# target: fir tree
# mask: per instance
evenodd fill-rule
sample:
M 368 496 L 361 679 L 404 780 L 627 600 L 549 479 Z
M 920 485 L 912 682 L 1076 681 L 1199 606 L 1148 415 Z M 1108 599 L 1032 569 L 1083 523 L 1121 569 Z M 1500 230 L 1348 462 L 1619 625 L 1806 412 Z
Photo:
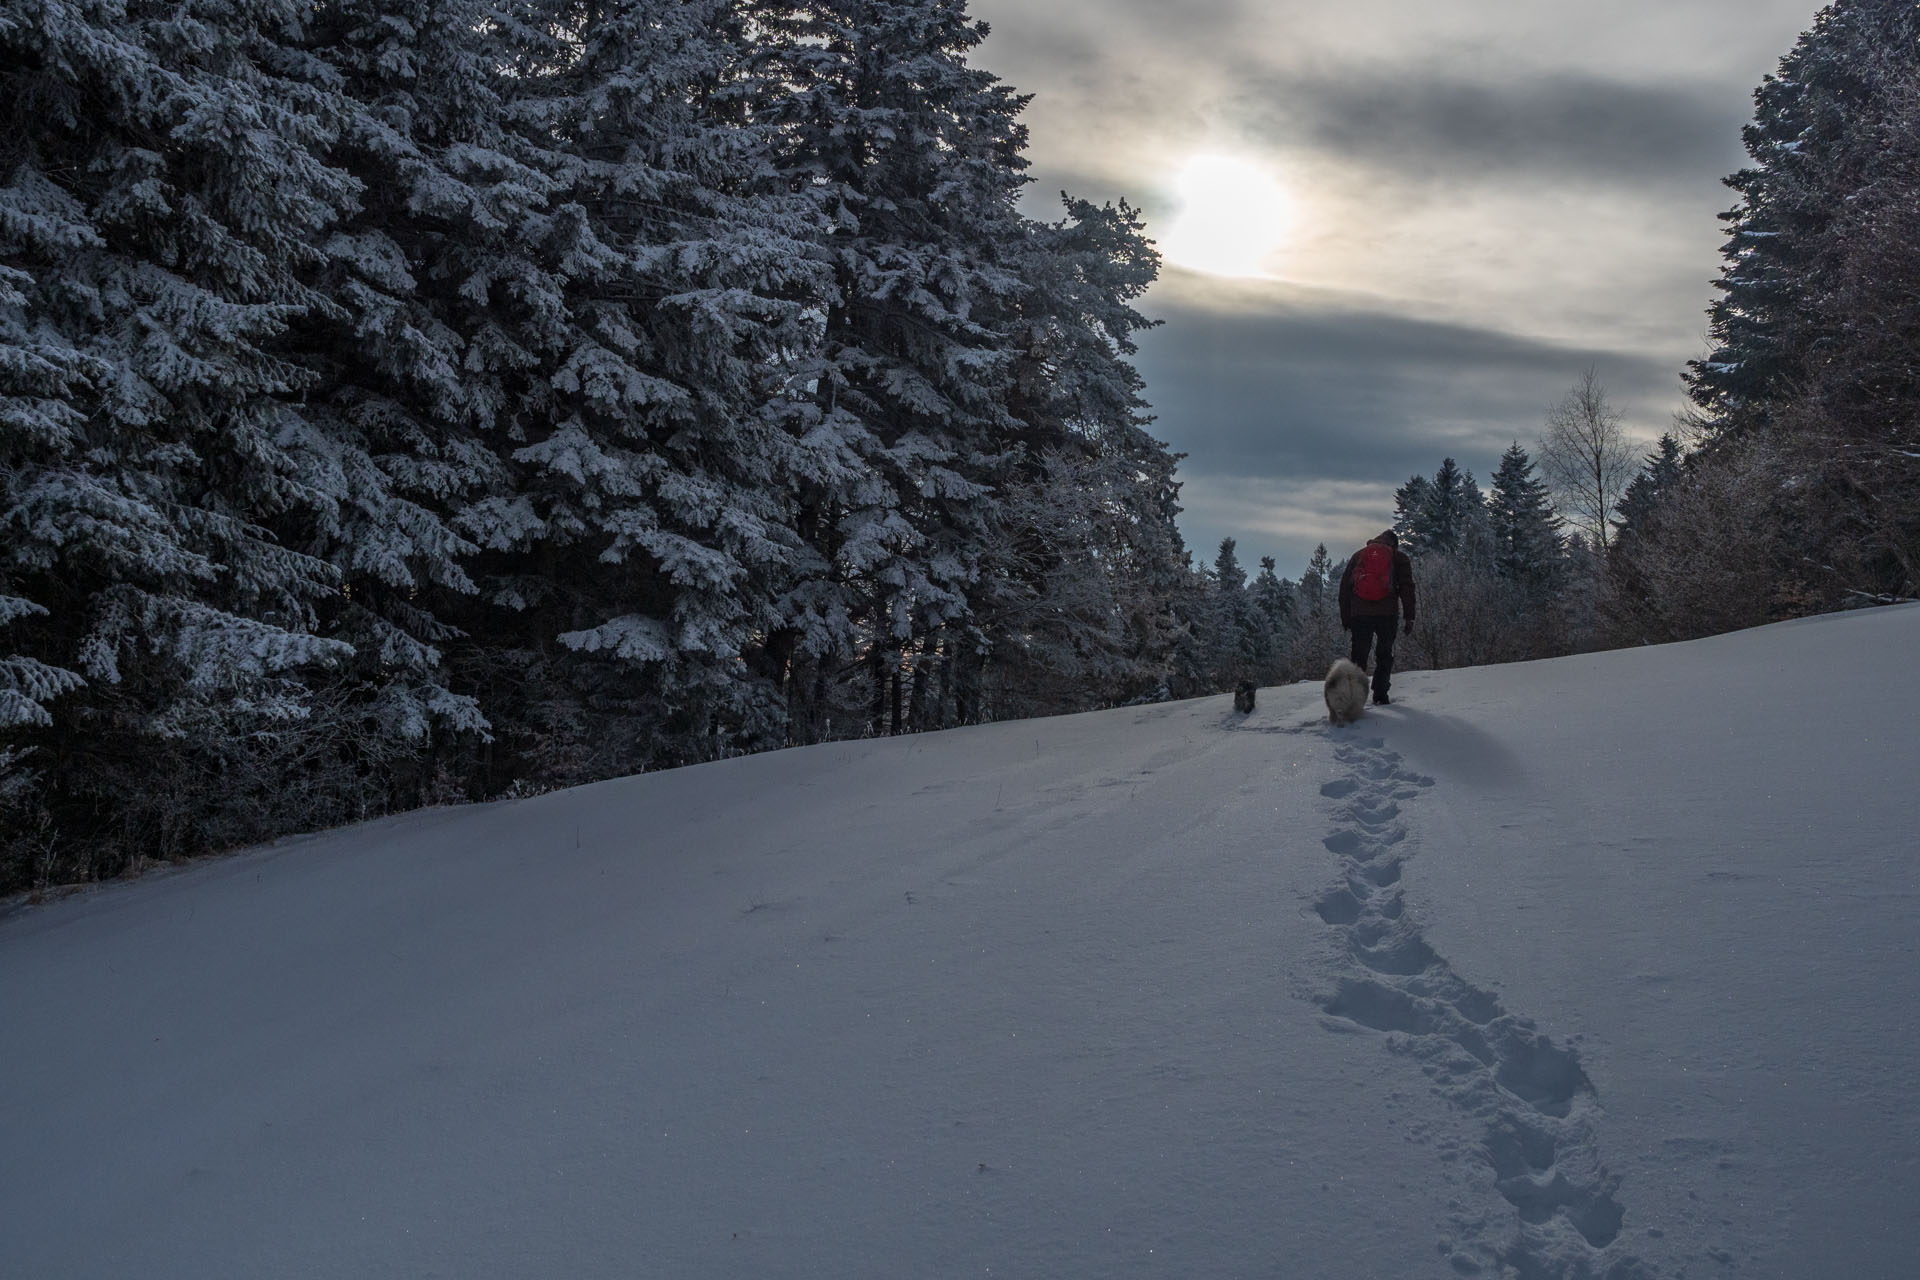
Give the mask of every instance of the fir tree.
M 1238 601 L 1244 596 L 1246 587 L 1246 575 L 1237 558 L 1237 541 L 1229 537 L 1222 540 L 1214 563 L 1213 578 L 1217 590 L 1223 599 Z
M 1292 583 L 1278 577 L 1274 557 L 1261 557 L 1259 571 L 1250 590 L 1250 602 L 1258 639 L 1257 656 L 1262 665 L 1261 682 L 1271 684 L 1287 678 L 1284 663 L 1293 639 L 1294 588 Z
M 1553 512 L 1545 484 L 1534 473 L 1533 463 L 1516 441 L 1503 454 L 1492 481 L 1487 517 L 1493 548 L 1493 565 L 1498 576 L 1520 588 L 1525 596 L 1536 601 L 1549 597 L 1556 591 L 1563 553 L 1558 517 Z
M 286 52 L 300 38 L 301 11 L 217 3 L 176 11 L 54 6 L 0 20 L 0 531 L 0 593 L 18 650 L 5 667 L 9 716 L 58 748 L 43 782 L 51 802 L 111 797 L 118 829 L 144 855 L 204 845 L 211 822 L 243 816 L 250 797 L 203 798 L 200 779 L 234 751 L 287 740 L 312 709 L 302 677 L 353 653 L 344 640 L 323 634 L 322 607 L 340 588 L 336 566 L 283 540 L 328 515 L 334 496 L 316 488 L 290 407 L 315 381 L 292 349 L 298 324 L 332 305 L 313 285 L 317 239 L 355 204 L 358 184 L 321 158 L 346 110 L 321 69 Z M 101 852 L 93 867 L 110 870 L 114 854 Z
M 293 10 L 214 1 L 181 11 L 46 8 L 0 29 L 0 629 L 0 861 L 19 854 L 11 831 L 63 815 L 62 840 L 116 827 L 122 847 L 167 854 L 519 783 L 552 785 L 848 730 L 845 678 L 864 658 L 873 725 L 899 729 L 1166 694 L 1193 664 L 1199 588 L 1177 529 L 1176 457 L 1151 435 L 1132 343 L 1158 260 L 1135 209 L 1069 199 L 1052 225 L 1020 216 L 1024 100 L 966 61 L 985 33 L 957 0 L 611 0 L 335 2 Z
M 1426 477 L 1415 474 L 1395 491 L 1395 516 L 1393 527 L 1401 542 L 1408 547 L 1418 546 L 1418 531 L 1422 526 L 1431 482 Z
M 1471 471 L 1463 472 L 1461 487 L 1461 504 L 1456 537 L 1457 554 L 1463 555 L 1479 567 L 1491 568 L 1495 550 L 1487 500 Z
M 1337 608 L 1337 592 L 1339 575 L 1326 546 L 1323 542 L 1317 545 L 1299 581 L 1296 597 L 1306 618 L 1319 618 L 1331 608 Z
M 1419 506 L 1408 513 L 1409 539 L 1414 550 L 1452 552 L 1464 548 L 1475 509 L 1480 506 L 1478 489 L 1451 457 L 1445 459 L 1433 477 L 1420 486 L 1405 485 L 1396 496 L 1398 500 L 1403 494 L 1410 502 L 1417 496 Z
M 813 369 L 814 403 L 791 419 L 793 433 L 839 462 L 806 490 L 801 518 L 821 556 L 816 573 L 792 598 L 793 626 L 830 631 L 857 620 L 866 656 L 878 729 L 889 683 L 899 684 L 902 653 L 935 632 L 971 629 L 978 560 L 995 508 L 991 484 L 1019 427 L 1007 406 L 1011 327 L 1022 286 L 1013 259 L 1028 230 L 1013 205 L 1024 178 L 1022 98 L 965 60 L 986 33 L 957 0 L 810 0 L 771 8 L 759 16 L 777 39 L 785 91 L 768 107 L 785 143 L 781 167 L 816 203 L 830 230 L 821 248 L 834 273 Z
M 1911 363 L 1920 263 L 1920 77 L 1920 11 L 1897 0 L 1835 0 L 1755 92 L 1756 113 L 1744 136 L 1752 163 L 1727 180 L 1742 199 L 1729 214 L 1719 298 L 1710 314 L 1713 351 L 1688 369 L 1689 391 L 1704 414 L 1705 440 L 1690 462 L 1706 493 L 1723 487 L 1709 472 L 1724 465 L 1771 490 L 1776 527 L 1794 544 L 1768 594 L 1807 608 L 1853 599 L 1897 599 L 1920 585 L 1920 405 Z
M 1652 522 L 1662 494 L 1672 492 L 1681 479 L 1683 461 L 1679 443 L 1671 433 L 1662 434 L 1654 453 L 1646 456 L 1642 469 L 1627 486 L 1618 509 L 1620 518 L 1614 523 L 1618 537 L 1629 538 L 1647 530 Z
M 1164 679 L 1164 671 L 1140 668 L 1126 636 L 1125 566 L 1106 544 L 1106 496 L 1097 476 L 1100 461 L 1074 452 L 1050 450 L 1000 488 L 994 534 L 982 551 L 982 607 L 988 615 L 982 629 L 992 647 L 991 698 L 999 715 L 1036 715 L 1064 709 L 1087 709 L 1134 696 Z M 909 729 L 940 727 L 952 716 L 949 655 L 938 650 L 916 655 L 910 670 L 921 695 L 910 700 Z M 926 681 L 943 677 L 944 688 L 937 682 L 930 697 Z
M 1316 677 L 1323 675 L 1331 660 L 1347 652 L 1348 646 L 1340 625 L 1338 588 L 1346 564 L 1331 557 L 1325 544 L 1316 546 L 1294 592 L 1295 606 L 1288 663 L 1291 670 Z
M 1726 180 L 1741 202 L 1722 217 L 1729 227 L 1717 300 L 1710 312 L 1713 352 L 1688 366 L 1689 391 L 1718 432 L 1742 433 L 1766 426 L 1810 371 L 1816 347 L 1838 321 L 1822 303 L 1832 295 L 1834 256 L 1831 236 L 1880 168 L 1889 142 L 1912 127 L 1898 118 L 1909 104 L 1908 84 L 1920 49 L 1920 10 L 1902 0 L 1837 0 L 1820 11 L 1811 27 L 1755 92 L 1755 116 L 1742 133 L 1752 163 Z
M 479 616 L 471 571 L 483 549 L 497 550 L 513 537 L 493 515 L 511 481 L 500 444 L 540 353 L 563 349 L 564 305 L 557 277 L 529 248 L 547 239 L 557 157 L 528 147 L 509 118 L 499 69 L 512 58 L 486 8 L 459 0 L 414 0 L 396 5 L 342 0 L 319 9 L 304 42 L 312 57 L 332 67 L 352 105 L 329 155 L 363 187 L 357 206 L 323 241 L 325 290 L 337 305 L 304 335 L 320 376 L 300 411 L 300 428 L 319 486 L 333 498 L 328 517 L 306 533 L 314 548 L 340 563 L 347 585 L 332 612 L 363 654 L 355 671 L 380 734 L 422 744 L 431 732 L 487 734 L 486 722 L 472 693 L 454 694 L 443 654 Z M 515 505 L 513 525 L 522 532 L 530 512 Z
M 784 709 L 775 691 L 783 659 L 755 653 L 777 623 L 802 550 L 788 500 L 802 466 L 780 416 L 799 388 L 796 361 L 814 340 L 815 301 L 828 278 L 803 239 L 816 227 L 807 204 L 785 191 L 774 170 L 772 129 L 752 120 L 749 29 L 725 0 L 630 0 L 581 10 L 562 3 L 533 9 L 556 39 L 553 51 L 529 41 L 511 105 L 527 149 L 557 187 L 536 233 L 556 301 L 550 330 L 532 335 L 535 370 L 512 405 L 506 484 L 463 512 L 463 525 L 500 553 L 486 584 L 495 599 L 536 605 L 516 631 L 528 660 L 541 665 L 544 705 L 522 711 L 529 745 L 550 760 L 559 746 L 575 757 L 554 781 L 696 759 L 785 739 Z M 550 651 L 553 640 L 584 659 Z
M 1247 591 L 1246 575 L 1237 558 L 1235 540 L 1229 537 L 1222 540 L 1210 578 L 1212 600 L 1211 629 L 1214 640 L 1214 660 L 1215 682 L 1220 687 L 1228 687 L 1252 675 L 1258 661 L 1258 647 L 1255 619 Z
M 1016 251 L 1021 288 L 1009 337 L 1013 352 L 1006 394 L 1016 436 L 992 478 L 1003 499 L 994 527 L 1026 548 L 1014 561 L 993 553 L 983 557 L 973 610 L 997 669 L 1033 635 L 1034 603 L 1048 599 L 1108 600 L 1112 618 L 1097 631 L 1082 627 L 1068 670 L 1083 666 L 1092 685 L 1106 701 L 1130 701 L 1165 685 L 1174 637 L 1172 604 L 1184 580 L 1185 553 L 1174 519 L 1178 512 L 1173 456 L 1149 432 L 1140 379 L 1129 360 L 1136 350 L 1132 335 L 1150 324 L 1132 305 L 1157 274 L 1158 257 L 1144 237 L 1138 214 L 1126 204 L 1098 206 L 1063 195 L 1067 217 L 1054 224 L 1030 224 Z M 1022 517 L 1012 510 L 1023 492 L 1046 495 Z M 1073 608 L 1056 607 L 1049 616 L 1060 621 L 1078 616 Z

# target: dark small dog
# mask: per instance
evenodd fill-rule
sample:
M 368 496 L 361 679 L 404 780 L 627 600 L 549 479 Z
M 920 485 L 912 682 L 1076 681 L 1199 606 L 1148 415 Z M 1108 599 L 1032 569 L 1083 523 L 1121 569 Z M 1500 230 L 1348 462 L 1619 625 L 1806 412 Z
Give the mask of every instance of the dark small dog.
M 1251 681 L 1243 680 L 1237 685 L 1234 695 L 1234 709 L 1243 714 L 1250 714 L 1255 708 L 1255 686 Z

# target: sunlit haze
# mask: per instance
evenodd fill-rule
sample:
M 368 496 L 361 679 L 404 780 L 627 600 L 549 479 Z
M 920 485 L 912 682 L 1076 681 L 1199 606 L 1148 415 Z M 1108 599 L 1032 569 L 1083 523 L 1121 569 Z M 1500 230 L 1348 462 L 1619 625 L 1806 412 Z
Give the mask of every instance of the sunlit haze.
M 1751 118 L 1754 88 L 1811 22 L 1821 0 L 1481 0 L 1462 6 L 1407 0 L 1046 0 L 968 0 L 993 29 L 976 62 L 1029 95 L 1033 216 L 1059 217 L 1058 192 L 1138 207 L 1166 265 L 1142 310 L 1165 323 L 1140 336 L 1139 364 L 1157 435 L 1181 453 L 1181 528 L 1200 559 L 1210 563 L 1223 536 L 1236 536 L 1244 565 L 1270 554 L 1293 577 L 1321 540 L 1343 555 L 1392 519 L 1394 487 L 1452 457 L 1484 483 L 1511 442 L 1534 449 L 1545 410 L 1592 367 L 1635 438 L 1651 444 L 1686 402 L 1680 371 L 1701 353 L 1725 229 L 1717 215 L 1735 201 L 1721 179 L 1745 163 L 1740 127 Z
M 1160 245 L 1167 261 L 1194 270 L 1229 277 L 1268 276 L 1269 259 L 1286 235 L 1291 218 L 1291 203 L 1279 184 L 1257 165 L 1229 156 L 1200 156 L 1189 162 L 1176 183 L 1181 205 Z

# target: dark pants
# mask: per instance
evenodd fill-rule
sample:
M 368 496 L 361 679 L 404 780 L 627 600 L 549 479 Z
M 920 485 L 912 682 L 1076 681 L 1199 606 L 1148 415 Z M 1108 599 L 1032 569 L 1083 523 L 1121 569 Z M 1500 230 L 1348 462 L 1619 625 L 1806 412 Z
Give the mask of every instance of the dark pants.
M 1374 650 L 1376 659 L 1372 680 L 1372 690 L 1376 696 L 1387 696 L 1393 665 L 1393 649 L 1398 623 L 1397 616 L 1356 616 L 1352 618 L 1352 643 L 1350 657 L 1355 664 L 1365 669 L 1370 648 Z

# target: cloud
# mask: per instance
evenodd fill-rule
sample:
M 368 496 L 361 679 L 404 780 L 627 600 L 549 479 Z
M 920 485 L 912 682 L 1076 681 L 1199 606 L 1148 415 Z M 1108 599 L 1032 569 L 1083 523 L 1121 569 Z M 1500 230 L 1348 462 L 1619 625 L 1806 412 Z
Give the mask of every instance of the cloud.
M 1166 325 L 1142 336 L 1138 362 L 1161 437 L 1185 454 L 1182 528 L 1199 559 L 1210 560 L 1221 536 L 1238 536 L 1244 563 L 1272 553 L 1291 575 L 1321 539 L 1338 553 L 1390 517 L 1392 488 L 1450 456 L 1485 480 L 1510 440 L 1532 447 L 1547 408 L 1591 365 L 1635 434 L 1651 442 L 1685 401 L 1677 373 L 1703 347 L 1703 319 L 1725 234 L 1714 215 L 1733 201 L 1720 179 L 1743 162 L 1739 127 L 1750 117 L 1752 89 L 1809 21 L 1811 0 L 1618 0 L 1602 8 L 1579 0 L 1479 0 L 1468 6 L 1417 0 L 1094 0 L 970 0 L 995 31 L 976 61 L 1029 93 L 1035 183 L 1023 205 L 1036 217 L 1056 218 L 1059 186 L 1096 201 L 1126 196 L 1160 236 L 1182 212 L 1176 177 L 1195 155 L 1222 154 L 1265 166 L 1296 201 L 1289 233 L 1262 268 L 1280 279 L 1242 286 L 1170 270 L 1145 303 Z
M 1632 433 L 1648 441 L 1666 429 L 1682 398 L 1677 366 L 1633 352 L 1569 347 L 1500 331 L 1403 315 L 1381 300 L 1272 286 L 1209 287 L 1189 280 L 1189 296 L 1213 288 L 1213 298 L 1165 301 L 1151 309 L 1168 323 L 1142 337 L 1139 363 L 1156 416 L 1155 434 L 1184 454 L 1181 528 L 1197 559 L 1209 560 L 1221 537 L 1238 537 L 1247 564 L 1268 553 L 1296 571 L 1316 542 L 1344 545 L 1380 529 L 1392 516 L 1392 491 L 1411 474 L 1430 474 L 1449 456 L 1487 482 L 1501 452 L 1516 439 L 1532 453 L 1545 414 L 1587 367 L 1594 367 Z
M 1336 558 L 1343 558 L 1391 521 L 1395 485 L 1386 483 L 1203 473 L 1185 480 L 1182 491 L 1183 523 L 1189 530 L 1208 530 L 1207 537 L 1190 536 L 1190 548 L 1196 563 L 1211 564 L 1222 537 L 1235 537 L 1238 557 L 1251 572 L 1263 556 L 1274 555 L 1279 575 L 1297 579 L 1313 546 L 1324 542 Z
M 1163 438 L 1216 469 L 1279 475 L 1304 472 L 1340 479 L 1405 478 L 1411 469 L 1431 470 L 1445 453 L 1492 457 L 1514 439 L 1534 439 L 1545 412 L 1586 368 L 1595 367 L 1612 400 L 1641 435 L 1657 436 L 1682 398 L 1677 366 L 1634 352 L 1564 346 L 1488 328 L 1413 317 L 1357 299 L 1277 287 L 1226 294 L 1241 303 L 1161 302 L 1150 309 L 1167 323 L 1142 337 L 1139 361 Z
M 1370 164 L 1404 178 L 1455 183 L 1482 181 L 1491 176 L 1598 184 L 1655 181 L 1698 185 L 1703 175 L 1725 174 L 1742 160 L 1739 129 L 1751 112 L 1747 102 L 1711 87 L 1648 85 L 1578 73 L 1544 73 L 1493 82 L 1450 77 L 1419 66 L 1340 67 L 1335 71 L 1259 73 L 1239 78 L 1234 111 L 1250 122 L 1250 134 L 1271 139 L 1278 149 L 1302 146 Z

